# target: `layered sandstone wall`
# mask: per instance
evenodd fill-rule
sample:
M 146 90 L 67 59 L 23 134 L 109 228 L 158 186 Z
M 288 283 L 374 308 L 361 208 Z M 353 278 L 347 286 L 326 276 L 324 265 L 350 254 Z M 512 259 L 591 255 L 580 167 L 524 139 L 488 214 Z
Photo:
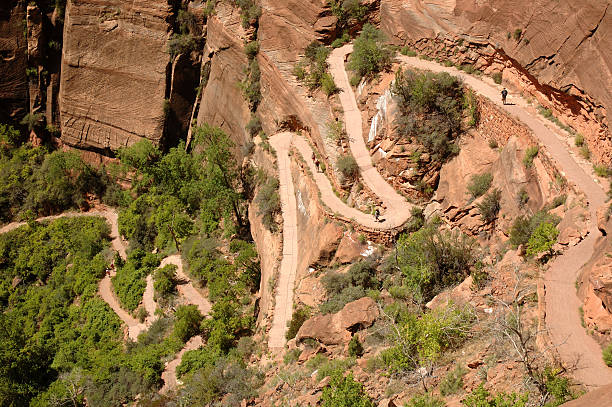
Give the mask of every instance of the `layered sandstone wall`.
M 143 138 L 160 143 L 163 133 L 165 117 L 164 109 L 169 65 L 169 56 L 166 49 L 169 27 L 170 6 L 166 0 L 138 0 L 131 2 L 116 0 L 70 0 L 67 4 L 64 36 L 60 99 L 62 142 L 74 147 L 93 150 L 114 149 L 132 144 Z
M 490 72 L 503 70 L 505 80 L 534 97 L 544 106 L 552 109 L 555 115 L 584 135 L 591 149 L 595 162 L 606 163 L 612 162 L 612 140 L 605 112 L 612 110 L 612 61 L 608 56 L 611 45 L 612 15 L 609 11 L 609 2 L 590 0 L 579 4 L 566 0 L 555 2 L 544 0 L 518 3 L 501 0 L 482 2 L 471 0 L 425 2 L 420 0 L 381 0 L 381 27 L 395 43 L 411 44 L 421 52 L 434 56 L 452 60 L 457 63 L 472 63 L 479 69 Z
M 25 9 L 21 3 L 16 0 L 5 0 L 0 3 L 0 123 L 18 122 L 28 111 L 28 84 L 26 75 L 27 59 L 27 41 L 24 35 L 25 25 Z

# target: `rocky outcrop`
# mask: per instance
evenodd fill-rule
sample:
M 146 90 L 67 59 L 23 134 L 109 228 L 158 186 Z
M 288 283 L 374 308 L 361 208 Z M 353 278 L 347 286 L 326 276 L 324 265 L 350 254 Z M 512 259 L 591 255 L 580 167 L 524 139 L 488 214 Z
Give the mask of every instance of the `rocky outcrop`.
M 26 74 L 27 60 L 27 42 L 23 35 L 24 30 L 25 10 L 22 3 L 15 0 L 7 0 L 0 3 L 0 72 L 3 72 L 0 76 L 0 122 L 4 123 L 17 122 L 27 113 L 28 85 Z
M 381 26 L 388 35 L 398 43 L 410 43 L 421 52 L 459 63 L 469 63 L 487 72 L 503 71 L 504 79 L 537 99 L 540 104 L 551 108 L 562 121 L 584 134 L 596 161 L 606 163 L 612 161 L 612 139 L 605 116 L 612 108 L 612 82 L 608 54 L 611 47 L 612 14 L 608 9 L 610 3 L 590 0 L 577 5 L 569 0 L 554 2 L 544 0 L 517 2 L 502 0 L 479 2 L 475 0 L 445 1 L 429 3 L 419 0 L 381 0 Z
M 579 295 L 583 300 L 583 317 L 586 328 L 592 330 L 603 343 L 608 343 L 612 333 L 612 252 L 612 237 L 610 234 L 600 237 L 592 257 L 583 268 L 580 277 L 578 281 L 580 285 L 579 291 Z M 608 220 L 605 224 L 600 226 L 607 230 L 612 230 L 612 220 Z
M 348 343 L 352 336 L 352 332 L 371 326 L 379 315 L 378 306 L 375 301 L 368 297 L 364 297 L 360 299 L 346 304 L 342 310 L 335 314 L 318 315 L 306 321 L 299 330 L 296 339 L 298 343 L 303 340 L 309 338 L 314 339 L 325 345 L 339 345 Z
M 132 144 L 144 138 L 159 144 L 162 138 L 165 116 L 166 81 L 169 58 L 166 48 L 169 26 L 167 20 L 170 13 L 168 2 L 164 0 L 141 2 L 74 0 L 68 2 L 66 13 L 60 97 L 62 139 L 64 143 L 77 148 L 96 150 L 113 149 Z
M 239 145 L 245 145 L 250 138 L 245 129 L 250 117 L 249 108 L 243 97 L 239 84 L 245 76 L 244 72 L 247 64 L 247 59 L 244 53 L 244 44 L 247 40 L 247 35 L 241 24 L 240 11 L 223 2 L 217 5 L 216 14 L 208 20 L 207 29 L 207 39 L 204 51 L 203 63 L 206 68 L 208 80 L 203 88 L 198 117 L 198 124 L 206 123 L 221 127 Z

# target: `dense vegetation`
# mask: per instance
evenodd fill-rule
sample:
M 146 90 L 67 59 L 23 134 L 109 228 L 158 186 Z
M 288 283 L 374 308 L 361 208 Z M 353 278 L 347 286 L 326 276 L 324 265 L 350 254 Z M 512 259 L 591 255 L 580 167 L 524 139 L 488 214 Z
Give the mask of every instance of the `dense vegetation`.
M 466 99 L 460 80 L 446 73 L 421 72 L 410 70 L 401 70 L 397 72 L 393 91 L 398 104 L 401 115 L 397 118 L 401 136 L 406 138 L 410 141 L 414 138 L 431 154 L 434 161 L 442 162 L 458 152 L 458 148 L 454 141 L 462 129 L 463 104 L 469 109 L 475 109 L 475 103 Z
M 8 222 L 18 219 L 25 219 L 54 214 L 73 208 L 88 207 L 88 197 L 106 198 L 115 191 L 113 186 L 106 188 L 111 183 L 103 168 L 98 170 L 83 162 L 79 155 L 73 152 L 51 151 L 45 146 L 34 147 L 29 144 L 22 144 L 24 140 L 21 134 L 10 126 L 0 125 L 0 222 Z
M 398 266 L 404 277 L 404 283 L 409 289 L 415 299 L 420 302 L 427 302 L 440 292 L 446 287 L 463 281 L 477 261 L 475 250 L 477 242 L 459 232 L 440 231 L 435 224 L 428 224 L 412 234 L 406 234 L 400 237 L 397 244 L 397 252 Z
M 172 334 L 167 320 L 159 320 L 137 343 L 124 348 L 120 321 L 111 309 L 96 295 L 98 283 L 113 254 L 107 249 L 109 228 L 104 219 L 92 217 L 59 219 L 47 225 L 34 222 L 8 233 L 0 235 L 0 327 L 0 405 L 26 405 L 33 398 L 32 405 L 82 405 L 86 397 L 90 405 L 115 406 L 132 399 L 138 393 L 144 393 L 159 385 L 163 356 L 172 354 L 182 347 L 182 342 Z

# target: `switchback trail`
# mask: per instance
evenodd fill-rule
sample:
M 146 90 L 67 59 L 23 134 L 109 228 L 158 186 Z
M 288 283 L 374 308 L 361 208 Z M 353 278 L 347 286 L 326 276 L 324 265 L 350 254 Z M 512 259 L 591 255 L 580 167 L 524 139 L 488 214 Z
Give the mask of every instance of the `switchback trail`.
M 556 345 L 558 353 L 566 366 L 573 366 L 579 357 L 578 368 L 571 372 L 575 379 L 589 387 L 598 387 L 612 382 L 612 371 L 603 362 L 599 345 L 589 336 L 581 325 L 578 310 L 580 303 L 574 287 L 574 283 L 583 264 L 592 256 L 598 233 L 595 224 L 597 208 L 606 202 L 605 192 L 594 180 L 593 175 L 579 165 L 556 134 L 544 124 L 543 120 L 526 109 L 527 103 L 519 98 L 511 98 L 512 105 L 502 105 L 500 98 L 501 88 L 451 67 L 445 67 L 435 62 L 401 56 L 400 60 L 403 64 L 420 69 L 447 73 L 460 78 L 477 93 L 486 97 L 529 127 L 535 136 L 545 148 L 568 181 L 578 186 L 586 195 L 589 202 L 591 218 L 588 236 L 576 246 L 570 248 L 552 262 L 544 277 L 546 288 L 546 323 L 552 343 Z M 318 172 L 309 158 L 312 154 L 310 146 L 304 138 L 292 133 L 280 133 L 269 139 L 277 153 L 278 159 L 281 203 L 284 222 L 283 231 L 283 252 L 272 327 L 269 334 L 269 347 L 276 349 L 284 347 L 287 323 L 291 318 L 293 303 L 293 293 L 297 264 L 297 222 L 296 203 L 288 153 L 293 144 L 305 160 L 321 193 L 321 200 L 332 210 L 365 226 L 382 230 L 401 225 L 409 218 L 411 205 L 389 185 L 373 166 L 363 137 L 361 116 L 344 67 L 345 58 L 352 50 L 352 45 L 347 45 L 333 51 L 330 57 L 330 71 L 337 85 L 341 89 L 340 98 L 344 110 L 346 127 L 351 151 L 357 162 L 364 181 L 369 188 L 382 199 L 386 208 L 386 222 L 378 223 L 370 216 L 347 206 L 334 194 L 331 185 L 325 175 Z
M 111 278 L 117 273 L 113 271 L 99 282 L 98 291 L 101 297 L 112 309 L 128 328 L 128 337 L 136 342 L 139 334 L 147 330 L 157 317 L 155 313 L 157 305 L 154 299 L 154 293 L 153 278 L 151 274 L 146 277 L 147 286 L 143 295 L 143 303 L 148 315 L 144 322 L 140 323 L 122 308 L 114 293 Z M 166 257 L 161 261 L 160 268 L 168 264 L 173 264 L 177 266 L 177 277 L 181 283 L 177 288 L 180 295 L 184 297 L 187 303 L 196 305 L 201 313 L 206 316 L 210 313 L 211 306 L 208 300 L 197 291 L 188 277 L 184 272 L 181 256 L 177 254 Z M 120 254 L 121 258 L 126 260 L 126 243 L 121 239 L 118 229 L 118 215 L 115 209 L 95 210 L 88 212 L 69 212 L 37 219 L 38 222 L 49 221 L 65 217 L 96 216 L 104 217 L 111 227 L 112 248 Z M 165 383 L 160 392 L 166 392 L 177 385 L 176 374 L 176 369 L 181 362 L 183 354 L 187 351 L 199 348 L 202 344 L 202 336 L 197 336 L 190 339 L 185 346 L 176 356 L 174 360 L 168 362 L 162 376 Z M 5 233 L 27 224 L 26 222 L 15 222 L 4 225 L 0 230 L 0 234 Z

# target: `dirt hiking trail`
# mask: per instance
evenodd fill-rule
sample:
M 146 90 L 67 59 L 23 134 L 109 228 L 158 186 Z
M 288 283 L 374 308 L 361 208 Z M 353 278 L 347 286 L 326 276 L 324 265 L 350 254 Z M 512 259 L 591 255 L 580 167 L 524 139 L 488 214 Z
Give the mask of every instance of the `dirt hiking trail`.
M 491 80 L 474 77 L 452 67 L 445 67 L 435 62 L 402 56 L 398 58 L 404 65 L 436 72 L 446 72 L 461 79 L 478 94 L 486 97 L 529 127 L 541 144 L 541 153 L 548 153 L 564 176 L 586 194 L 591 215 L 588 236 L 576 246 L 570 248 L 552 262 L 544 277 L 546 290 L 546 324 L 551 340 L 557 347 L 558 353 L 566 366 L 578 366 L 571 373 L 575 379 L 589 387 L 598 387 L 612 382 L 612 370 L 603 363 L 600 346 L 589 336 L 581 325 L 578 309 L 580 305 L 574 286 L 580 268 L 591 257 L 598 234 L 595 223 L 597 208 L 605 203 L 606 197 L 601 186 L 595 181 L 590 169 L 583 168 L 570 153 L 558 134 L 546 126 L 542 118 L 528 110 L 526 101 L 517 96 L 510 95 L 508 105 L 503 105 L 500 96 L 501 86 L 496 86 Z M 283 218 L 283 255 L 276 295 L 275 311 L 269 337 L 269 347 L 275 349 L 283 348 L 285 344 L 285 332 L 293 310 L 293 294 L 297 264 L 297 223 L 296 202 L 290 167 L 289 150 L 294 146 L 306 162 L 321 193 L 321 200 L 330 209 L 365 226 L 382 230 L 401 225 L 409 218 L 411 205 L 389 185 L 373 166 L 362 133 L 362 119 L 344 65 L 347 56 L 352 50 L 352 45 L 346 45 L 333 51 L 329 60 L 331 73 L 340 90 L 340 100 L 344 111 L 346 127 L 351 151 L 357 162 L 364 181 L 373 192 L 380 197 L 387 209 L 386 222 L 378 224 L 372 217 L 346 205 L 335 195 L 329 181 L 324 174 L 318 172 L 311 158 L 312 150 L 308 142 L 301 136 L 290 132 L 279 133 L 269 139 L 277 154 L 281 203 Z

